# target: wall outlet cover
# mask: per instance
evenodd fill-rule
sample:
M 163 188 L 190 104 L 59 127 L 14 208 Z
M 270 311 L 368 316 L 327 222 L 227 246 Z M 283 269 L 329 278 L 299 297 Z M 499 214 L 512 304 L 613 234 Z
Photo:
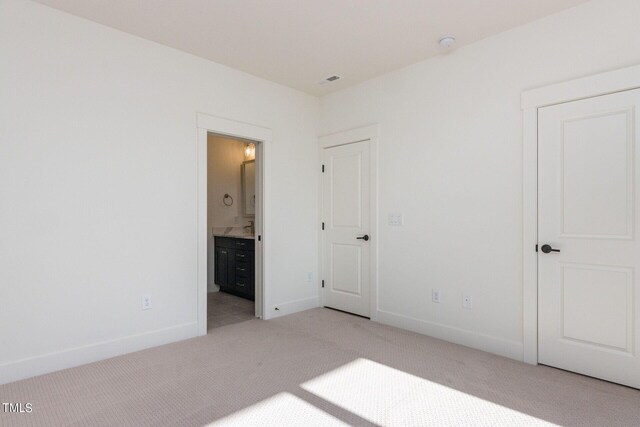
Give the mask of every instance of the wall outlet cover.
M 436 303 L 440 303 L 441 301 L 441 294 L 440 290 L 432 290 L 432 302 Z
M 473 307 L 473 301 L 472 296 L 468 295 L 463 295 L 462 300 L 463 308 L 468 309 L 472 309 Z
M 144 295 L 142 298 L 142 310 L 147 310 L 152 308 L 152 300 L 151 296 L 147 295 Z

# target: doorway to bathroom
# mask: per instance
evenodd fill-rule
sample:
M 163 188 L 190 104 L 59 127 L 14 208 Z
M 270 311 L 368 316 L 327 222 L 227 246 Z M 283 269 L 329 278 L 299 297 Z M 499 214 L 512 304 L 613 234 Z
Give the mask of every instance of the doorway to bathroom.
M 261 199 L 258 182 L 258 172 L 260 156 L 259 142 L 241 138 L 212 133 L 207 133 L 207 271 L 207 331 L 232 324 L 247 321 L 260 316 L 260 310 L 256 310 L 256 294 L 258 293 L 256 243 L 262 236 L 256 233 L 256 222 L 260 222 L 258 204 Z

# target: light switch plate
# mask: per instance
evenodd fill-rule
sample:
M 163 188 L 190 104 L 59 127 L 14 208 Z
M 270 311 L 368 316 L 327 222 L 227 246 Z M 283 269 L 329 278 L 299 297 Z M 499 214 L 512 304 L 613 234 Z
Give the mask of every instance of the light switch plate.
M 398 213 L 390 213 L 388 219 L 388 224 L 392 226 L 402 226 L 403 222 L 402 214 Z

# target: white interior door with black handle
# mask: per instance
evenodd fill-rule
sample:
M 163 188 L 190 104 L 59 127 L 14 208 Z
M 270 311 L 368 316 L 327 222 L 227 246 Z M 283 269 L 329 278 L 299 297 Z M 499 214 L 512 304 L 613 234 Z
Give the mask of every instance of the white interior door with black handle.
M 323 250 L 323 305 L 366 317 L 370 317 L 370 262 L 371 252 L 370 248 L 372 236 L 371 232 L 370 193 L 370 167 L 371 157 L 369 140 L 323 149 L 323 162 L 324 166 L 323 181 Z
M 640 90 L 633 90 L 543 108 L 539 110 L 538 160 L 539 198 L 538 305 L 538 359 L 540 363 L 635 387 L 640 389 L 640 290 L 639 286 L 640 244 L 638 237 L 640 201 L 640 174 L 636 167 L 640 152 L 637 140 L 640 127 Z

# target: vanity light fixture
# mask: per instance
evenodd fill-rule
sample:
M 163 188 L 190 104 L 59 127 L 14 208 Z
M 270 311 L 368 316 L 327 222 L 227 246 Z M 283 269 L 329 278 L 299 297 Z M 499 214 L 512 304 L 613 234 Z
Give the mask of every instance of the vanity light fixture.
M 247 143 L 245 146 L 244 150 L 244 154 L 245 160 L 251 160 L 255 158 L 255 144 L 251 143 Z

